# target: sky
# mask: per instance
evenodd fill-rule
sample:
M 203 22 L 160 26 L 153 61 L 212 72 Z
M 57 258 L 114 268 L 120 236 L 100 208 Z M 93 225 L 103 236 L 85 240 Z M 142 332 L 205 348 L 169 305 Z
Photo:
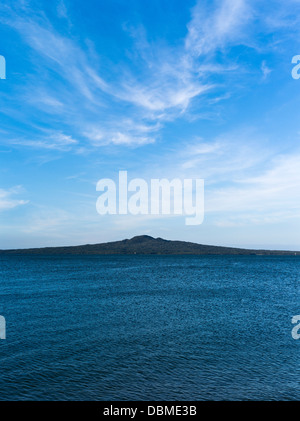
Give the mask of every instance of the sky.
M 118 240 L 144 234 L 174 240 L 238 247 L 300 250 L 300 80 L 292 78 L 292 58 L 300 52 L 300 1 L 218 0 L 98 0 L 4 1 L 0 4 L 0 53 L 6 60 L 6 79 L 0 80 L 0 245 L 1 249 L 85 244 Z M 117 180 L 119 171 L 127 171 L 129 178 L 203 179 L 205 184 L 205 214 L 203 224 L 196 226 L 186 226 L 182 215 L 99 215 L 96 210 L 98 180 L 105 178 Z

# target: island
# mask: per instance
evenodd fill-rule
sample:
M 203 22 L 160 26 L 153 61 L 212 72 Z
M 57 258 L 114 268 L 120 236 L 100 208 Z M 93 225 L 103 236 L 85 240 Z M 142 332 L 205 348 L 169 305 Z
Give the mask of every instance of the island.
M 16 249 L 0 250 L 0 254 L 60 254 L 93 255 L 111 255 L 115 254 L 122 255 L 277 255 L 281 256 L 285 255 L 300 256 L 300 251 L 270 250 L 260 250 L 239 248 L 209 245 L 205 245 L 191 242 L 167 240 L 162 238 L 154 238 L 148 235 L 141 235 L 119 241 L 95 244 L 89 244 L 74 246 L 48 247 L 38 248 Z

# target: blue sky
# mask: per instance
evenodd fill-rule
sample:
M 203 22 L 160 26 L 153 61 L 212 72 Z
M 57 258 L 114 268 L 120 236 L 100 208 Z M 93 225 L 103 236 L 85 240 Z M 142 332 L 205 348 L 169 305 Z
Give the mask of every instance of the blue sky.
M 32 1 L 1 1 L 0 10 L 0 54 L 6 58 L 7 78 L 0 81 L 0 248 L 68 245 L 112 241 L 143 234 L 210 244 L 258 248 L 300 249 L 300 146 L 300 121 L 299 117 L 300 81 L 292 78 L 292 57 L 300 53 L 300 1 L 221 0 L 217 1 L 163 0 L 97 0 Z M 102 178 L 117 179 L 119 170 L 128 170 L 128 178 L 203 178 L 205 182 L 205 218 L 203 224 L 195 227 L 184 225 L 184 216 L 111 215 L 101 216 L 96 212 L 96 182 Z

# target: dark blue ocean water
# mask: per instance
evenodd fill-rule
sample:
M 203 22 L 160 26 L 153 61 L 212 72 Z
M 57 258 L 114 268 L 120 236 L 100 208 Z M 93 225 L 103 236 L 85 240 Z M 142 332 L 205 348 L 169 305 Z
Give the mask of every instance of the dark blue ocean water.
M 300 273 L 300 257 L 231 256 L 30 256 L 0 256 L 0 314 L 5 316 L 7 325 L 7 340 L 0 340 L 0 400 L 300 400 L 300 342 L 291 337 L 291 317 L 300 313 L 299 287 Z

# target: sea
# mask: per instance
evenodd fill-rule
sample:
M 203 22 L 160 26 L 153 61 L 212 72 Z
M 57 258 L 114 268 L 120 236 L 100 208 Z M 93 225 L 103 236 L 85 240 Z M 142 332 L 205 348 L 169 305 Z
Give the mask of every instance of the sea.
M 300 341 L 292 337 L 292 317 L 300 314 L 300 256 L 225 256 L 91 255 L 21 255 L 0 255 L 0 314 L 6 319 L 6 340 L 0 340 L 0 400 L 64 401 L 149 400 L 187 401 L 224 400 L 300 400 Z

